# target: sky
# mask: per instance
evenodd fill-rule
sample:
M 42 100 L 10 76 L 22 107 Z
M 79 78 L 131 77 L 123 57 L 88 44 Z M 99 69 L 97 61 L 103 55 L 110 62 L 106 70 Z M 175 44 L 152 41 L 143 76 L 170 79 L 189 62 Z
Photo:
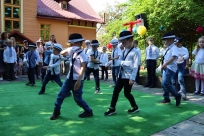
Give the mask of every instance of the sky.
M 113 4 L 114 4 L 115 1 L 119 2 L 120 3 L 127 1 L 127 0 L 87 0 L 95 11 L 98 12 L 103 10 L 104 8 L 105 10 L 105 5 L 106 3 Z

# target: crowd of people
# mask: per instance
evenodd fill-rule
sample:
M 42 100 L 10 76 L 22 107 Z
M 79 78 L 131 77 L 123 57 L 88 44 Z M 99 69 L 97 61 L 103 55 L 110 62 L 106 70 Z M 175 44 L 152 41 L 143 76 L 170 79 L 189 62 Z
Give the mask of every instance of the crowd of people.
M 113 83 L 113 92 L 112 97 L 108 111 L 104 113 L 105 117 L 115 113 L 119 94 L 124 87 L 124 94 L 130 103 L 131 107 L 128 111 L 128 113 L 134 113 L 140 110 L 131 92 L 133 84 L 139 84 L 139 74 L 141 65 L 141 52 L 138 46 L 138 41 L 133 39 L 133 36 L 130 31 L 124 31 L 120 33 L 119 38 L 114 38 L 109 42 L 112 46 L 112 52 L 110 58 L 106 52 L 107 48 L 103 47 L 101 53 L 98 49 L 101 44 L 96 40 L 85 40 L 80 33 L 74 33 L 69 36 L 68 41 L 70 45 L 67 49 L 63 49 L 61 44 L 57 43 L 56 39 L 54 35 L 50 35 L 50 41 L 44 43 L 42 37 L 34 43 L 30 43 L 26 40 L 23 41 L 24 46 L 20 48 L 17 44 L 14 37 L 9 38 L 6 32 L 1 33 L 0 50 L 0 80 L 15 80 L 20 72 L 21 71 L 28 75 L 29 82 L 25 85 L 31 86 L 35 86 L 35 77 L 42 80 L 42 86 L 38 94 L 41 95 L 45 93 L 46 89 L 46 84 L 50 81 L 55 81 L 61 88 L 58 94 L 55 104 L 54 111 L 50 119 L 55 120 L 60 114 L 61 105 L 66 97 L 73 95 L 75 102 L 85 110 L 78 116 L 82 118 L 93 116 L 93 112 L 92 110 L 82 97 L 84 80 L 90 80 L 90 74 L 93 73 L 95 82 L 95 94 L 101 93 L 100 82 L 102 80 L 108 81 L 108 67 L 111 67 Z M 180 105 L 182 98 L 187 101 L 186 90 L 184 80 L 184 74 L 190 72 L 190 74 L 195 80 L 195 86 L 196 86 L 194 94 L 199 94 L 204 96 L 204 37 L 198 38 L 198 43 L 196 48 L 192 53 L 196 57 L 189 71 L 189 54 L 188 49 L 184 47 L 182 38 L 178 38 L 173 32 L 168 32 L 163 35 L 162 39 L 164 42 L 164 49 L 161 53 L 159 49 L 154 43 L 154 39 L 150 36 L 147 40 L 149 45 L 145 50 L 145 56 L 147 71 L 147 76 L 148 80 L 144 87 L 152 88 L 156 87 L 156 72 L 161 71 L 162 75 L 162 88 L 164 92 L 163 98 L 159 103 L 171 103 L 169 92 L 175 97 L 176 103 L 176 107 Z M 68 67 L 66 80 L 62 83 L 60 76 L 62 65 L 61 67 L 62 61 L 66 67 Z M 162 54 L 161 65 L 157 68 L 157 61 L 161 55 Z M 84 40 L 86 48 L 82 47 Z M 99 68 L 101 68 L 101 77 L 99 74 Z

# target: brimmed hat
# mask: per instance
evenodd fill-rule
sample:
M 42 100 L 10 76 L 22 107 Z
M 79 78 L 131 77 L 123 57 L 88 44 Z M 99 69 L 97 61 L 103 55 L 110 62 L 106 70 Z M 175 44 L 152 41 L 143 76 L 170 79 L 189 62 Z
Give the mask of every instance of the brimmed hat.
M 85 43 L 91 43 L 90 40 L 85 40 Z
M 174 39 L 174 43 L 179 43 L 177 42 L 181 43 L 182 42 L 182 38 L 175 37 L 177 38 Z
M 64 50 L 63 49 L 61 45 L 62 44 L 55 43 L 53 47 L 54 48 L 60 51 Z
M 32 43 L 31 42 L 28 46 L 28 47 L 32 47 L 37 48 L 36 44 Z
M 83 39 L 82 35 L 77 33 L 72 33 L 74 34 L 69 35 L 68 43 L 74 43 L 83 41 L 86 39 Z
M 175 39 L 176 37 L 174 33 L 172 32 L 167 32 L 163 35 L 162 40 L 169 39 Z
M 23 40 L 23 43 L 28 42 L 27 40 Z
M 45 45 L 46 49 L 47 48 L 51 47 L 51 42 L 46 42 Z
M 99 40 L 92 40 L 91 45 L 92 46 L 99 46 L 100 45 L 98 41 Z
M 134 37 L 130 31 L 125 31 L 121 32 L 119 36 L 119 40 L 121 41 L 128 38 Z
M 38 41 L 37 39 L 36 43 L 40 43 L 39 39 Z
M 111 40 L 110 44 L 113 45 L 118 45 L 118 41 L 119 43 L 118 39 L 115 38 Z

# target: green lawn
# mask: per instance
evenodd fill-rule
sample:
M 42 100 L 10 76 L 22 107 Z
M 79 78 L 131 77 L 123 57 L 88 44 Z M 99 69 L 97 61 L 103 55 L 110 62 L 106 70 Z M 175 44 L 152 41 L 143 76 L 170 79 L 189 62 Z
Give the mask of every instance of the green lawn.
M 133 91 L 134 96 L 140 109 L 139 113 L 132 114 L 128 114 L 127 111 L 131 106 L 121 92 L 117 106 L 117 114 L 112 116 L 104 117 L 104 112 L 108 109 L 113 89 L 108 87 L 110 86 L 101 82 L 101 94 L 94 94 L 94 81 L 85 81 L 84 88 L 84 98 L 93 110 L 94 117 L 82 119 L 77 116 L 82 109 L 76 105 L 72 97 L 66 98 L 62 106 L 61 115 L 58 120 L 51 121 L 49 118 L 53 111 L 54 103 L 58 92 L 60 88 L 54 83 L 49 83 L 45 94 L 40 96 L 37 94 L 40 88 L 40 84 L 38 81 L 36 87 L 25 86 L 26 83 L 18 82 L 0 85 L 0 136 L 83 136 L 136 136 L 145 136 L 150 135 L 162 130 L 187 119 L 204 111 L 204 107 L 192 103 L 184 102 L 178 107 L 175 106 L 175 100 L 172 99 L 172 104 L 166 105 L 159 104 L 158 101 L 162 99 L 162 95 L 161 97 L 137 91 Z

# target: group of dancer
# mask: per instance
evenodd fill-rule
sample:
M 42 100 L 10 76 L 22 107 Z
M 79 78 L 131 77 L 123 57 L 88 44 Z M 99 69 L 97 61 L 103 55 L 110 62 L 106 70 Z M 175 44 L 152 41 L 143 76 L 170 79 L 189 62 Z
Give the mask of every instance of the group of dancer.
M 54 111 L 50 118 L 52 120 L 57 119 L 60 115 L 61 106 L 65 98 L 73 95 L 75 102 L 85 111 L 79 114 L 79 117 L 84 118 L 93 116 L 93 111 L 82 97 L 84 80 L 90 80 L 90 74 L 93 73 L 95 81 L 95 93 L 101 93 L 99 73 L 99 66 L 102 70 L 101 80 L 107 80 L 108 76 L 107 67 L 111 65 L 112 69 L 113 84 L 112 87 L 114 87 L 109 109 L 104 114 L 106 117 L 116 113 L 116 106 L 120 92 L 124 88 L 124 94 L 132 107 L 126 112 L 131 113 L 139 112 L 139 108 L 134 97 L 131 93 L 132 87 L 134 83 L 138 83 L 139 75 L 138 75 L 141 63 L 141 52 L 137 46 L 138 44 L 137 40 L 133 40 L 133 36 L 130 31 L 124 31 L 119 34 L 119 39 L 114 38 L 110 42 L 113 47 L 111 57 L 109 59 L 106 51 L 106 47 L 103 46 L 102 53 L 97 50 L 100 44 L 97 40 L 88 41 L 84 39 L 81 34 L 74 33 L 69 36 L 68 41 L 70 47 L 64 50 L 59 43 L 52 43 L 48 42 L 45 44 L 44 59 L 42 68 L 45 76 L 43 77 L 42 86 L 38 94 L 40 95 L 45 93 L 46 89 L 46 85 L 50 80 L 54 80 L 61 88 L 58 94 L 54 107 Z M 163 99 L 159 103 L 171 103 L 169 92 L 175 97 L 176 103 L 176 107 L 180 105 L 182 96 L 181 93 L 186 94 L 185 88 L 181 85 L 181 92 L 178 92 L 176 88 L 172 85 L 171 81 L 176 73 L 180 70 L 188 66 L 188 63 L 183 64 L 188 57 L 178 48 L 181 48 L 181 38 L 177 38 L 174 33 L 168 32 L 163 35 L 162 39 L 164 42 L 165 49 L 162 56 L 161 67 L 162 71 L 162 87 L 164 92 Z M 195 78 L 196 88 L 195 94 L 199 94 L 204 95 L 204 37 L 198 38 L 198 44 L 196 48 L 193 52 L 195 56 L 195 60 L 192 65 L 189 74 Z M 149 38 L 148 41 L 149 45 L 146 49 L 146 57 L 148 76 L 148 83 L 144 86 L 152 88 L 155 87 L 155 79 L 156 61 L 159 56 L 158 48 L 153 43 L 153 38 Z M 28 76 L 29 82 L 25 85 L 31 85 L 32 87 L 35 83 L 34 79 L 34 70 L 39 58 L 35 50 L 37 48 L 35 44 L 30 43 L 28 46 L 30 50 L 25 54 L 24 63 L 27 63 L 28 67 Z M 69 72 L 63 84 L 60 78 L 60 67 L 61 61 L 66 61 L 69 65 Z M 83 51 L 82 46 L 85 40 L 86 47 Z M 123 45 L 124 50 L 119 49 Z M 10 52 L 11 51 L 7 51 L 8 57 Z M 201 82 L 201 89 L 199 87 Z

